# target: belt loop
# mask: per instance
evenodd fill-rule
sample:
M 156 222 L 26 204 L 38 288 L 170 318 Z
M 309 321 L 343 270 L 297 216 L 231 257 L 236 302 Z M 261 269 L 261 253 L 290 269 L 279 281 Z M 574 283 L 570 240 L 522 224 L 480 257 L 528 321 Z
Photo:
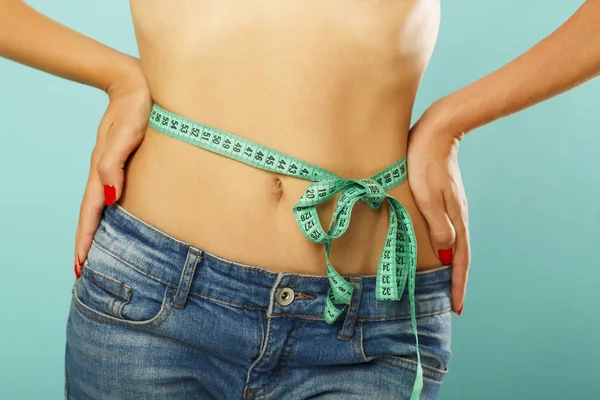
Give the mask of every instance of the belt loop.
M 194 275 L 197 263 L 202 259 L 202 253 L 197 251 L 193 247 L 189 247 L 178 285 L 173 295 L 172 302 L 173 307 L 184 308 Z
M 350 303 L 347 308 L 346 316 L 343 324 L 338 331 L 338 338 L 344 340 L 350 340 L 353 336 L 355 324 L 359 308 L 363 286 L 363 282 L 361 277 L 356 277 L 351 279 L 350 279 L 354 284 L 354 288 L 352 294 Z

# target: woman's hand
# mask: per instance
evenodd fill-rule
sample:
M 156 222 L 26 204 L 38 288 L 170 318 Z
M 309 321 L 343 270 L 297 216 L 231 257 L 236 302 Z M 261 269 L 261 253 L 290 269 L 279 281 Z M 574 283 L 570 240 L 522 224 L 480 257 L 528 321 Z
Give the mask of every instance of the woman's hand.
M 105 205 L 111 206 L 121 195 L 124 182 L 124 168 L 127 158 L 141 143 L 145 134 L 148 119 L 152 105 L 152 101 L 147 84 L 137 59 L 131 57 L 131 68 L 118 79 L 108 86 L 106 91 L 109 97 L 109 104 L 98 127 L 96 144 L 92 152 L 89 176 L 80 209 L 80 215 L 76 234 L 75 253 L 75 274 L 79 277 L 83 263 L 91 246 L 93 238 Z
M 460 314 L 465 294 L 470 256 L 468 229 L 467 204 L 457 160 L 457 145 L 465 134 L 493 121 L 517 112 L 574 88 L 600 74 L 600 1 L 588 0 L 564 23 L 547 37 L 507 64 L 465 87 L 447 95 L 434 103 L 411 129 L 407 158 L 409 179 L 418 206 L 430 225 L 432 242 L 436 250 L 452 246 L 454 252 L 452 282 L 452 308 Z
M 429 225 L 431 241 L 442 262 L 446 264 L 452 263 L 452 281 L 451 285 L 452 303 L 452 310 L 460 315 L 465 295 L 470 257 L 467 201 L 462 181 L 457 158 L 458 145 L 463 135 L 454 135 L 446 130 L 441 117 L 441 101 L 432 105 L 413 126 L 410 131 L 407 155 L 407 165 L 409 181 L 416 203 Z
M 58 22 L 41 13 L 23 1 L 0 1 L 0 56 L 42 71 L 103 90 L 109 95 L 109 104 L 98 129 L 96 145 L 92 153 L 90 173 L 80 210 L 80 217 L 76 234 L 74 270 L 78 278 L 81 271 L 81 265 L 86 258 L 104 206 L 104 192 L 110 205 L 119 198 L 123 187 L 124 165 L 128 157 L 139 145 L 143 138 L 152 103 L 148 88 L 138 59 L 113 49 Z

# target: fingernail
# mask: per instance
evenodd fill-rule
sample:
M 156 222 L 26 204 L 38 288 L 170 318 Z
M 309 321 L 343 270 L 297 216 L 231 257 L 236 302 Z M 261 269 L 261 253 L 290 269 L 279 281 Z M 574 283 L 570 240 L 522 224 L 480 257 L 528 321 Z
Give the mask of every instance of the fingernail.
M 105 202 L 107 206 L 110 206 L 114 204 L 116 198 L 116 194 L 115 187 L 111 185 L 104 185 L 104 190 Z
M 76 260 L 74 263 L 74 270 L 77 280 L 80 276 L 80 273 L 78 268 L 78 264 Z
M 448 248 L 450 249 L 439 250 L 438 253 L 439 258 L 444 265 L 450 264 L 452 261 L 452 248 Z
M 456 313 L 460 316 L 461 315 L 464 303 L 463 303 L 457 311 Z

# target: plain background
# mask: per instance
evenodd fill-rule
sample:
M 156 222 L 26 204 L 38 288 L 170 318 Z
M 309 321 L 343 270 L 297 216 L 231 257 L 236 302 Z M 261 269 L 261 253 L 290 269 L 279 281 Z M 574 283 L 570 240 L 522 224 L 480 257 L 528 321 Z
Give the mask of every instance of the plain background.
M 453 358 L 440 400 L 572 399 L 597 398 L 600 318 L 597 313 L 600 258 L 600 169 L 597 164 L 600 145 L 600 80 L 596 79 L 567 93 L 472 132 L 461 144 L 459 159 L 469 202 L 473 259 L 463 316 L 453 318 Z M 107 104 L 107 96 L 99 90 L 64 80 L 6 60 L 0 60 L 0 353 L 0 396 L 7 399 L 63 399 L 65 327 L 74 280 L 73 265 L 74 237 L 97 126 Z M 413 121 L 436 99 L 483 76 L 522 53 L 560 25 L 582 4 L 582 0 L 507 0 L 501 1 L 461 0 L 442 3 L 442 21 L 437 45 L 418 94 Z M 57 20 L 114 48 L 138 55 L 126 0 L 84 1 L 33 1 L 29 3 Z

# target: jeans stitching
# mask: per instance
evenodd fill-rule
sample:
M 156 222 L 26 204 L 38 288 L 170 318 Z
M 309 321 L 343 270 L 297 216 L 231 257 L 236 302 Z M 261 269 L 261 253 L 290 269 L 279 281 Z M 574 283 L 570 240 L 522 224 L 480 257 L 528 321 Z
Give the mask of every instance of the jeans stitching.
M 304 300 L 308 299 L 312 300 L 316 299 L 316 296 L 309 295 L 305 293 L 297 291 L 295 294 L 294 300 Z
M 256 364 L 251 365 L 250 369 L 248 372 L 248 380 L 246 384 L 243 396 L 245 398 L 255 391 L 261 388 L 255 389 L 250 389 L 248 388 L 250 372 L 252 369 L 260 367 L 265 363 L 265 357 L 272 334 L 271 324 L 271 320 L 267 315 L 267 333 L 266 342 L 261 350 L 260 354 L 257 360 L 254 361 Z
M 186 258 L 180 279 L 186 279 L 185 288 L 182 288 L 186 294 L 181 303 L 174 302 L 179 284 L 175 289 L 171 301 L 172 301 L 172 305 L 178 308 L 183 309 L 188 296 L 190 294 L 190 290 L 191 284 L 194 278 L 197 273 L 199 263 L 202 259 L 203 255 L 194 250 L 190 248 L 186 257 Z M 194 254 L 195 258 L 192 265 L 188 265 L 190 254 Z
M 373 358 L 371 358 L 367 357 L 364 351 L 363 342 L 363 335 L 364 337 L 363 328 L 363 321 L 358 321 L 359 325 L 359 332 L 360 336 L 359 341 L 359 347 L 360 353 L 362 356 L 364 360 L 368 361 Z
M 89 265 L 87 259 L 83 267 L 84 276 L 90 281 L 104 289 L 126 300 L 130 300 L 132 288 L 124 282 L 115 279 L 95 271 Z M 96 276 L 100 279 L 105 279 L 114 283 L 118 285 L 121 289 L 117 291 L 101 283 L 93 277 Z M 127 293 L 123 293 L 123 289 L 127 289 Z M 87 272 L 90 276 L 85 275 L 87 270 Z
M 191 253 L 192 252 L 188 250 L 184 263 L 182 267 L 182 273 L 181 271 L 180 282 L 182 278 L 183 279 L 184 279 L 184 275 L 186 271 L 186 269 Z M 184 307 L 175 302 L 175 298 L 177 294 L 179 286 L 179 283 L 173 292 L 173 293 L 170 300 L 172 305 L 178 308 L 182 309 Z
M 374 317 L 368 318 L 370 317 L 357 318 L 357 320 L 362 322 L 367 321 L 379 321 L 390 320 L 403 319 L 407 319 L 411 318 L 410 314 L 401 314 L 401 315 L 390 317 Z M 445 307 L 443 308 L 434 310 L 426 312 L 416 314 L 416 317 L 422 317 L 435 315 L 450 311 L 452 307 Z
M 269 307 L 254 306 L 242 303 L 233 302 L 216 297 L 207 295 L 194 291 L 190 291 L 190 293 L 199 297 L 230 305 L 237 306 L 242 308 L 266 311 Z M 317 315 L 298 313 L 279 313 L 271 316 L 274 317 L 296 316 L 312 320 L 324 320 L 323 315 Z M 361 318 L 355 319 L 359 322 L 372 321 L 387 321 L 399 319 L 406 319 L 410 318 L 410 314 L 405 316 L 404 314 L 399 316 L 385 317 Z M 422 317 L 435 315 L 450 311 L 450 307 L 439 309 L 437 309 L 430 312 L 417 314 L 416 317 Z
M 355 334 L 353 334 L 351 345 L 351 350 L 353 355 L 357 361 L 360 361 L 360 357 L 357 353 L 355 347 L 355 343 L 357 339 L 357 335 Z
M 303 320 L 303 322 L 299 327 L 296 332 L 292 346 L 291 346 L 285 361 L 285 365 L 282 371 L 278 381 L 272 389 L 265 393 L 260 394 L 259 397 L 263 397 L 269 394 L 275 390 L 283 380 L 285 373 L 286 370 L 298 337 L 301 330 L 306 324 L 309 320 Z
M 161 309 L 157 315 L 146 321 L 137 321 L 119 320 L 113 316 L 104 315 L 98 311 L 94 310 L 82 302 L 74 290 L 73 295 L 73 301 L 76 309 L 81 316 L 106 325 L 121 326 L 146 330 L 155 328 L 163 324 L 171 313 L 172 309 L 168 300 L 166 290 L 163 298 Z
M 247 392 L 252 393 L 256 392 L 261 390 L 267 386 L 273 381 L 274 377 L 274 375 L 272 374 L 267 383 L 260 386 L 261 387 L 251 389 L 247 389 Z M 260 362 L 254 367 L 259 367 L 263 365 L 265 362 L 265 358 L 262 358 Z M 271 333 L 272 329 L 269 333 L 269 340 L 270 342 Z M 289 338 L 289 333 L 288 336 Z M 266 346 L 265 349 L 266 351 Z
M 293 341 L 287 354 L 285 358 L 282 372 L 278 375 L 278 379 L 274 386 L 268 391 L 264 393 L 259 394 L 257 398 L 263 397 L 269 394 L 275 390 L 283 380 L 288 364 L 290 358 L 296 343 L 299 333 L 308 321 L 309 320 L 303 320 L 302 324 L 300 324 L 296 331 Z M 256 392 L 262 390 L 271 384 L 275 376 L 273 374 L 267 383 L 258 388 L 250 389 L 249 388 L 248 392 Z
M 262 312 L 259 311 L 258 314 L 258 320 L 261 332 L 261 337 L 259 345 L 258 353 L 260 354 L 265 344 L 264 342 L 266 338 L 265 335 L 263 324 L 263 316 Z
M 94 239 L 92 243 L 99 247 L 98 248 L 104 252 L 109 255 L 133 269 L 146 276 L 169 286 L 174 287 L 178 286 L 173 282 L 169 281 L 157 275 L 151 273 L 144 268 L 137 265 L 129 261 L 124 259 L 119 255 L 114 253 L 97 242 Z
M 68 400 L 69 398 L 69 387 L 68 380 L 67 365 L 67 361 L 65 356 L 65 367 L 64 371 L 65 381 L 65 391 L 64 396 L 65 394 L 65 400 Z
M 254 306 L 241 303 L 234 302 L 211 296 L 200 293 L 201 292 L 190 291 L 190 293 L 199 297 L 230 305 L 237 306 L 241 308 L 251 309 L 258 310 L 267 311 L 269 307 Z
M 176 284 L 148 272 L 138 266 L 123 259 L 98 243 L 94 242 L 101 250 L 139 272 L 162 283 L 170 286 L 176 288 Z M 231 305 L 235 305 L 243 308 L 264 310 L 265 311 L 269 308 L 265 307 L 255 306 L 230 301 L 207 295 L 194 291 L 190 291 L 190 294 L 209 299 L 222 302 Z M 410 314 L 401 314 L 403 315 L 388 317 L 357 317 L 356 320 L 361 322 L 368 321 L 382 321 L 398 319 L 405 319 L 410 318 Z M 283 313 L 276 316 L 297 316 L 310 319 L 324 320 L 323 316 L 317 316 L 309 314 L 291 313 Z M 430 316 L 446 312 L 452 309 L 449 307 L 433 310 L 428 312 L 416 314 L 417 317 Z
M 393 367 L 400 368 L 408 370 L 412 372 L 416 372 L 417 362 L 409 359 L 404 358 L 400 356 L 386 355 L 381 355 L 374 358 L 380 358 L 380 361 L 385 364 Z M 423 371 L 423 376 L 438 381 L 442 382 L 448 371 L 443 371 L 439 369 L 421 363 Z M 393 359 L 401 365 L 391 363 L 386 361 L 386 359 Z

